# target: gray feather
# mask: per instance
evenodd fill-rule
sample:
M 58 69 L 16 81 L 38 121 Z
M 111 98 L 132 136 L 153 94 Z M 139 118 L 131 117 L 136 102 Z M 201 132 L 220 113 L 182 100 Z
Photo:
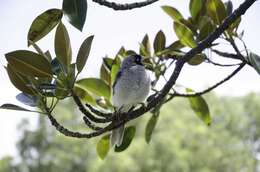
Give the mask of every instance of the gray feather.
M 115 145 L 118 147 L 122 144 L 124 132 L 124 125 L 123 125 L 118 128 L 113 130 L 111 134 L 110 144 L 112 148 L 114 144 Z

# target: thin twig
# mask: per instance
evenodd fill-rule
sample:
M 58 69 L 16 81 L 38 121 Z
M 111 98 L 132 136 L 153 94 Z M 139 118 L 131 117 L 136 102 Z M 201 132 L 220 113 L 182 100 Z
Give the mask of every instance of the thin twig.
M 241 60 L 237 54 L 234 54 L 220 51 L 215 49 L 211 49 L 212 51 L 213 52 L 222 57 L 236 59 L 237 60 Z
M 131 10 L 136 8 L 140 8 L 146 6 L 147 6 L 156 2 L 160 0 L 148 0 L 140 2 L 128 3 L 123 4 L 112 2 L 111 2 L 104 0 L 93 0 L 93 2 L 97 3 L 103 6 L 105 6 L 109 8 L 111 8 L 115 10 Z
M 233 67 L 241 64 L 242 63 L 230 64 L 223 64 L 215 62 L 208 58 L 205 59 L 208 61 L 205 61 L 216 66 L 225 67 Z
M 229 75 L 222 80 L 218 82 L 212 86 L 200 92 L 198 92 L 190 94 L 185 94 L 179 93 L 175 91 L 175 93 L 169 95 L 171 96 L 165 101 L 167 102 L 171 100 L 172 98 L 177 97 L 194 97 L 202 95 L 207 93 L 211 91 L 227 81 L 237 74 L 245 65 L 247 63 L 243 63 Z
M 73 99 L 77 105 L 80 111 L 90 120 L 96 123 L 105 123 L 110 122 L 112 121 L 112 117 L 110 118 L 98 118 L 91 114 L 84 106 L 81 102 L 78 96 L 76 96 L 72 91 L 72 95 Z
M 106 118 L 111 118 L 113 115 L 113 113 L 104 113 L 94 108 L 90 105 L 89 104 L 85 104 L 86 107 L 89 108 L 90 111 L 98 116 Z

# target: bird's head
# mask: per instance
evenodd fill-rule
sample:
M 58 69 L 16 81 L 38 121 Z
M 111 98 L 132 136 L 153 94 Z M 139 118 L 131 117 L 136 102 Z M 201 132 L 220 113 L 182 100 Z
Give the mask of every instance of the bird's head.
M 127 57 L 123 60 L 122 64 L 122 68 L 130 68 L 130 67 L 138 65 L 143 66 L 143 60 L 142 56 L 138 55 L 131 55 Z

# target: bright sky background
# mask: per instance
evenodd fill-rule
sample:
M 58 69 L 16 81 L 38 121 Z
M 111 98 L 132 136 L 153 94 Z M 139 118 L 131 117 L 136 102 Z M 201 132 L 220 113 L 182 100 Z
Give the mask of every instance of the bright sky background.
M 160 6 L 165 5 L 171 5 L 177 7 L 186 17 L 188 14 L 188 0 L 163 0 L 145 8 L 128 11 L 114 11 L 94 3 L 89 0 L 87 17 L 83 32 L 80 32 L 71 26 L 63 19 L 70 35 L 73 51 L 75 56 L 83 40 L 89 35 L 94 34 L 95 36 L 87 66 L 81 76 L 97 76 L 97 72 L 101 63 L 101 59 L 106 55 L 113 56 L 123 44 L 127 49 L 138 50 L 138 46 L 145 34 L 148 33 L 151 41 L 160 29 L 166 33 L 167 39 L 167 43 L 173 42 L 176 38 L 173 32 L 172 21 L 161 9 Z M 0 7 L 0 19 L 1 23 L 0 32 L 0 76 L 1 84 L 0 89 L 0 104 L 7 103 L 15 103 L 21 105 L 15 100 L 15 96 L 18 92 L 11 84 L 3 66 L 6 64 L 4 54 L 11 51 L 21 49 L 27 49 L 27 33 L 32 22 L 35 17 L 46 10 L 52 8 L 61 8 L 62 0 L 27 0 L 23 1 L 17 0 L 1 0 Z M 0 110 L 0 158 L 6 155 L 16 155 L 15 141 L 18 139 L 18 132 L 15 126 L 24 118 L 29 118 L 32 126 L 35 125 L 38 114 L 9 111 Z M 196 67 L 190 67 L 184 70 L 178 83 L 187 86 L 196 90 L 200 90 L 229 74 L 232 69 L 227 70 L 213 69 L 208 65 L 201 65 L 199 69 Z M 243 95 L 251 91 L 260 92 L 260 76 L 252 69 L 247 67 L 230 81 L 214 91 L 221 95 L 229 95 L 236 96 Z M 260 3 L 258 0 L 249 10 L 243 18 L 241 28 L 245 29 L 244 39 L 249 48 L 255 53 L 260 54 L 260 23 L 259 21 L 260 15 L 259 11 L 260 7 Z M 54 32 L 38 43 L 44 50 L 50 49 L 53 56 L 54 36 Z M 233 0 L 234 6 L 236 7 L 243 1 L 239 0 Z

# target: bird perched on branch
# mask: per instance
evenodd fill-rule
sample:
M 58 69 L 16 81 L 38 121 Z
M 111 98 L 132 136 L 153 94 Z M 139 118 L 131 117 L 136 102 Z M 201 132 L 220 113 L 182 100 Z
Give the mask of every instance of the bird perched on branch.
M 132 107 L 136 105 L 144 102 L 149 93 L 151 81 L 149 76 L 145 69 L 142 56 L 138 55 L 131 55 L 124 59 L 118 72 L 115 81 L 113 85 L 113 96 L 112 98 L 113 104 L 116 109 L 116 113 L 128 112 Z M 110 138 L 111 146 L 115 144 L 119 147 L 122 143 L 124 132 L 124 124 L 118 128 L 113 130 Z

